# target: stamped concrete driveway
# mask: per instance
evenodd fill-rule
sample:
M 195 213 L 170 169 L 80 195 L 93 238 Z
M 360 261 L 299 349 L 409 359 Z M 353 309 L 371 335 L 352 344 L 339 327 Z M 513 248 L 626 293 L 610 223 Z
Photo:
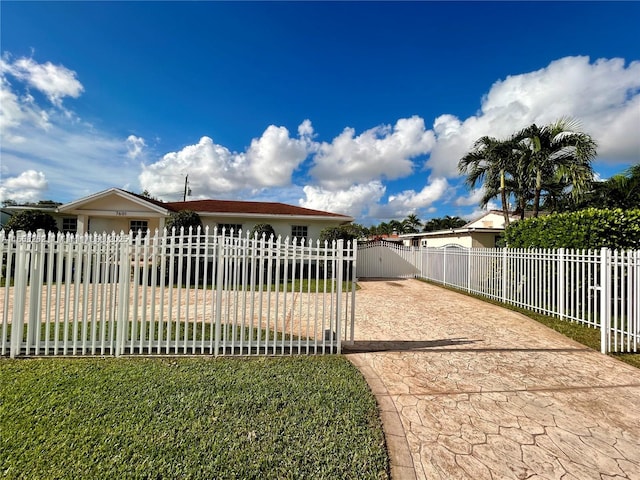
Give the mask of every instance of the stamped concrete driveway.
M 357 295 L 355 342 L 346 355 L 363 372 L 378 400 L 389 448 L 393 479 L 590 479 L 640 479 L 640 370 L 582 346 L 524 316 L 487 303 L 414 280 L 363 281 Z

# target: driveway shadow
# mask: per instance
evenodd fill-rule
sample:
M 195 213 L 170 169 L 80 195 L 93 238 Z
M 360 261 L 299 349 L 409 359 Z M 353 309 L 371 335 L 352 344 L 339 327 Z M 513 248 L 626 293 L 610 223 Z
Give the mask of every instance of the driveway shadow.
M 426 340 L 422 341 L 418 340 L 414 341 L 405 340 L 387 341 L 355 341 L 350 345 L 343 344 L 342 349 L 344 353 L 361 353 L 372 352 L 395 351 L 404 351 L 423 350 L 433 348 L 442 347 L 463 345 L 476 343 L 483 340 L 473 340 L 462 338 L 454 338 L 450 339 Z

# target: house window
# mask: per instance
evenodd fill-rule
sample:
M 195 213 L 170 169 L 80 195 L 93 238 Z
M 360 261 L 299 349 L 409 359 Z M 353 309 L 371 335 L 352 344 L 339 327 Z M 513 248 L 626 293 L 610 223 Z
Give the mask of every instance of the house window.
M 292 225 L 291 230 L 291 236 L 298 239 L 298 242 L 301 242 L 302 240 L 306 240 L 308 235 L 308 227 L 304 225 Z
M 142 237 L 145 237 L 147 233 L 148 227 L 148 221 L 144 220 L 131 220 L 130 223 L 130 230 L 133 232 L 134 236 L 137 236 L 139 231 L 141 231 Z
M 62 223 L 62 233 L 67 234 L 65 233 L 70 233 L 74 234 L 77 233 L 77 218 L 63 218 Z
M 231 236 L 233 233 L 233 236 L 240 236 L 242 229 L 242 224 L 223 224 L 219 223 L 217 226 L 218 234 L 221 234 L 224 229 L 224 236 Z

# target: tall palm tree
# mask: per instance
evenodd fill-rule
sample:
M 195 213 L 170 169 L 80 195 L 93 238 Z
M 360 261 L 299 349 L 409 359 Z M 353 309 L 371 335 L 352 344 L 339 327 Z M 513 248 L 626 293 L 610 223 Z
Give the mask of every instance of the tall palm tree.
M 541 128 L 534 124 L 522 130 L 514 135 L 513 141 L 517 143 L 517 148 L 520 153 L 520 163 L 527 177 L 533 181 L 533 215 L 537 218 L 540 208 L 541 198 L 543 191 L 549 193 L 560 185 L 564 191 L 569 191 L 572 197 L 576 198 L 588 191 L 593 179 L 593 172 L 591 164 L 596 155 L 597 143 L 587 134 L 579 131 L 579 124 L 573 120 L 564 118 Z
M 402 221 L 403 227 L 403 233 L 415 233 L 419 232 L 423 224 L 419 219 L 416 214 L 410 214 Z
M 475 142 L 472 150 L 461 158 L 458 164 L 458 171 L 467 175 L 465 182 L 470 188 L 476 188 L 479 184 L 483 185 L 484 192 L 480 202 L 481 207 L 485 207 L 491 199 L 500 196 L 502 209 L 505 221 L 505 225 L 509 225 L 509 210 L 508 199 L 512 191 L 518 197 L 515 187 L 518 174 L 518 158 L 516 154 L 516 145 L 510 140 L 499 140 L 493 137 L 483 136 Z

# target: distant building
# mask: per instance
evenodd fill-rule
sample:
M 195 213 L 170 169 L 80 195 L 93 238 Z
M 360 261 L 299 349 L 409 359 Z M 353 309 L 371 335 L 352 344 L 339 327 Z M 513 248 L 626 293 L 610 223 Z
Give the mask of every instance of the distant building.
M 404 245 L 410 246 L 439 247 L 450 245 L 456 245 L 468 248 L 493 248 L 497 246 L 497 242 L 501 238 L 505 228 L 504 221 L 504 216 L 502 210 L 490 210 L 481 217 L 473 221 L 468 223 L 460 228 L 400 235 Z M 519 216 L 514 215 L 509 218 L 511 222 L 519 220 Z

